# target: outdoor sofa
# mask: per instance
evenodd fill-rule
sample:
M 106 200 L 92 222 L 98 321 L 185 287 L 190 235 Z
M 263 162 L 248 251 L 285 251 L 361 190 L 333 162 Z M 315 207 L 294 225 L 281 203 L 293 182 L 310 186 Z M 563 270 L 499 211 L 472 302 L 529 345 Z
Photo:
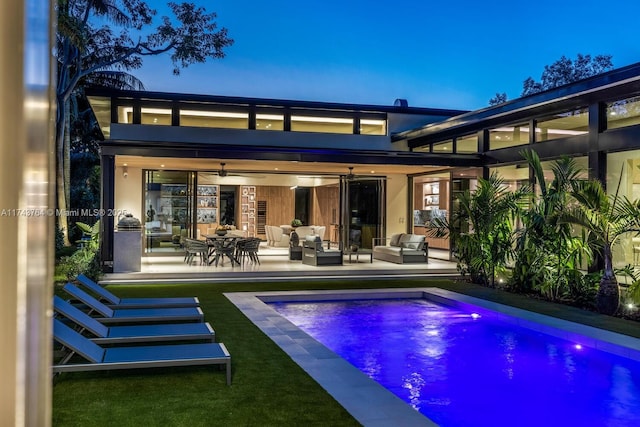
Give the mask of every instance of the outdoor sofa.
M 411 263 L 428 263 L 428 244 L 425 240 L 425 235 L 398 233 L 388 238 L 374 238 L 372 244 L 372 253 L 373 259 L 381 260 L 398 264 Z

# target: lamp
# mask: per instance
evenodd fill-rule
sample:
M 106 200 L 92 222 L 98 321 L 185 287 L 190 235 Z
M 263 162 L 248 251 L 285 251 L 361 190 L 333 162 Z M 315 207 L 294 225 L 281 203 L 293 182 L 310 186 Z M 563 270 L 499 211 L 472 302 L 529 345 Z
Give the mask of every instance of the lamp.
M 123 171 L 122 173 L 124 178 L 126 179 L 128 176 L 128 168 L 127 166 L 123 166 Z

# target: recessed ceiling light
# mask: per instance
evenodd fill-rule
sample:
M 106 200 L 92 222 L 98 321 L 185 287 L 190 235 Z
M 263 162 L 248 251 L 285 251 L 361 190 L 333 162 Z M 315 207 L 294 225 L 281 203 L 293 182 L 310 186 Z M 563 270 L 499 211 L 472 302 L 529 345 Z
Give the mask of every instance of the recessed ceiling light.
M 372 174 L 376 172 L 373 170 L 370 171 L 371 175 Z
M 128 164 L 126 163 L 124 163 L 123 166 L 128 166 Z
M 161 164 L 160 167 L 163 168 L 166 166 L 163 164 Z
M 273 169 L 277 171 L 280 169 L 276 167 L 276 168 Z

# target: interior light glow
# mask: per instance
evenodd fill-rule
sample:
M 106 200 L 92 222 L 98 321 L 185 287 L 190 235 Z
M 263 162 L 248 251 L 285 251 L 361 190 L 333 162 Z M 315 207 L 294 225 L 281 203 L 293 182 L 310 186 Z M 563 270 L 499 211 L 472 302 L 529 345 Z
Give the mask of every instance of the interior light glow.
M 631 303 L 628 303 L 627 306 L 628 309 L 633 309 L 634 307 L 635 306 Z
M 578 344 L 577 343 L 574 347 L 578 350 L 581 350 L 582 349 L 582 345 Z
M 353 119 L 342 118 L 322 117 L 300 116 L 291 116 L 291 120 L 294 121 L 312 122 L 321 123 L 345 123 L 343 124 L 353 123 Z
M 171 115 L 171 111 L 170 109 L 150 108 L 141 108 L 141 113 L 144 114 L 156 114 L 167 115 Z M 129 107 L 124 110 L 126 111 L 133 111 L 131 107 Z
M 481 316 L 477 313 L 473 313 L 469 316 L 475 320 L 480 318 Z
M 235 118 L 244 119 L 248 118 L 248 113 L 239 113 L 216 111 L 211 111 L 189 110 L 180 110 L 180 116 L 195 116 L 206 117 L 229 118 Z
M 126 163 L 124 163 L 123 166 L 128 166 L 128 164 Z
M 587 131 L 582 131 L 568 130 L 562 129 L 546 128 L 547 133 L 553 134 L 570 135 L 582 135 L 588 133 Z M 535 132 L 537 133 L 541 133 L 543 131 L 539 128 L 536 128 Z
M 293 186 L 292 187 L 291 185 L 290 190 L 294 190 L 299 186 L 295 185 Z
M 360 122 L 365 125 L 372 125 L 381 126 L 385 124 L 385 121 L 383 120 L 369 119 L 361 119 Z
M 271 120 L 282 121 L 284 120 L 284 116 L 280 115 L 266 114 L 256 114 L 256 119 L 261 120 Z
M 160 167 L 163 168 L 166 166 L 163 164 L 161 164 Z

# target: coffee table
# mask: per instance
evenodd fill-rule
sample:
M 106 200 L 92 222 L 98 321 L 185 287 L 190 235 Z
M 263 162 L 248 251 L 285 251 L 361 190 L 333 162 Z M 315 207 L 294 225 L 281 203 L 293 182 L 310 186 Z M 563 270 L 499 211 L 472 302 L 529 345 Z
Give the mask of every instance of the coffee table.
M 343 254 L 348 255 L 349 259 L 348 258 L 349 263 L 352 263 L 352 255 L 355 255 L 355 263 L 359 262 L 359 257 L 360 255 L 369 256 L 370 260 L 370 263 L 372 263 L 372 250 L 370 249 L 364 249 L 360 248 L 356 251 L 346 250 Z

